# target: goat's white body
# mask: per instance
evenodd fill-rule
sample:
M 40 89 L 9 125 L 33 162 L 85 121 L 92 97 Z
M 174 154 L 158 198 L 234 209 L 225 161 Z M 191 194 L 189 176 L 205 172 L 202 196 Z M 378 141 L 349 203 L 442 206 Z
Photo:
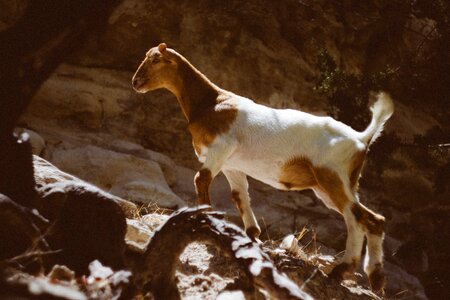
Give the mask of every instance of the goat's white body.
M 225 134 L 218 137 L 210 147 L 214 147 L 218 144 L 225 143 L 233 146 L 234 150 L 223 165 L 222 170 L 238 170 L 256 179 L 279 189 L 286 189 L 279 181 L 282 166 L 290 159 L 296 157 L 307 157 L 315 166 L 325 166 L 338 172 L 345 172 L 353 154 L 358 150 L 363 150 L 365 145 L 360 139 L 361 133 L 357 132 L 350 127 L 329 117 L 320 117 L 296 110 L 288 109 L 275 109 L 258 104 L 246 98 L 234 95 L 237 105 L 238 114 L 229 131 Z M 204 162 L 208 152 L 208 148 L 203 148 L 199 160 Z

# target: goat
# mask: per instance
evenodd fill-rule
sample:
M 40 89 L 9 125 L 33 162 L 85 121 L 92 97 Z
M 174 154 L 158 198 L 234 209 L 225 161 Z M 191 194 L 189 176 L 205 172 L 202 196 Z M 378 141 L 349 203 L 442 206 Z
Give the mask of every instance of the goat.
M 360 203 L 357 194 L 358 182 L 366 155 L 370 146 L 380 134 L 385 123 L 393 113 L 393 102 L 386 93 L 379 92 L 377 101 L 371 108 L 373 116 L 369 126 L 362 132 L 357 132 L 350 127 L 330 117 L 319 117 L 301 111 L 289 109 L 273 109 L 220 88 L 214 84 L 185 58 L 162 43 L 150 49 L 132 79 L 133 88 L 138 92 L 143 93 L 164 87 L 175 95 L 188 122 L 188 128 L 192 136 L 195 152 L 202 165 L 194 179 L 199 204 L 211 204 L 209 194 L 210 183 L 221 170 L 231 186 L 232 197 L 242 217 L 246 232 L 254 240 L 260 235 L 260 228 L 250 205 L 247 175 L 281 190 L 297 190 L 312 189 L 325 205 L 343 215 L 347 228 L 346 252 L 341 261 L 330 274 L 330 278 L 341 279 L 345 273 L 354 272 L 360 260 L 364 237 L 367 237 L 367 257 L 365 267 L 372 289 L 376 291 L 383 291 L 385 281 L 383 262 L 384 217 L 370 210 Z

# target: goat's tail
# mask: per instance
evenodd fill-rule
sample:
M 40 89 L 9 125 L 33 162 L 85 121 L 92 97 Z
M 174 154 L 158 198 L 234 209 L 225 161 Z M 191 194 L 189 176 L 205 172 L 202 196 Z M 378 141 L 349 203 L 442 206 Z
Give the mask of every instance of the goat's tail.
M 368 146 L 374 142 L 380 135 L 383 129 L 384 125 L 387 121 L 392 115 L 394 111 L 394 107 L 393 102 L 391 98 L 388 94 L 384 92 L 380 92 L 377 96 L 377 100 L 371 108 L 372 114 L 372 119 L 369 125 L 361 134 L 360 139 Z

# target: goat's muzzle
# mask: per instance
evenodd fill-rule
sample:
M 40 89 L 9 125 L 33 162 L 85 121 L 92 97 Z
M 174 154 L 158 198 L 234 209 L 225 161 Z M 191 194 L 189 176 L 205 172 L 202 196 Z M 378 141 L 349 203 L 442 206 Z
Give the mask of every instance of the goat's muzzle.
M 133 78 L 132 83 L 134 90 L 138 92 L 144 92 L 140 89 L 149 81 L 147 79 L 139 78 L 135 78 L 137 77 Z

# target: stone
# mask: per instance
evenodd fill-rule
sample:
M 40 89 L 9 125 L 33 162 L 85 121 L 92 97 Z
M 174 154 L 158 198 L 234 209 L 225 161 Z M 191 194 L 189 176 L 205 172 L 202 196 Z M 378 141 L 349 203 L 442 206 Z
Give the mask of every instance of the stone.
M 86 182 L 76 177 L 62 171 L 47 161 L 35 155 L 33 158 L 34 171 L 35 169 L 34 176 L 38 192 L 42 198 L 45 198 L 45 201 L 39 201 L 38 209 L 49 218 L 53 220 L 59 216 L 60 210 L 64 202 L 63 198 L 53 197 L 49 197 L 49 191 L 63 193 L 73 187 L 78 187 L 82 190 L 89 190 L 100 195 L 105 198 L 109 198 L 120 206 L 126 215 L 131 217 L 137 215 L 137 208 L 133 203 L 107 193 Z
M 297 239 L 294 235 L 289 235 L 284 238 L 283 239 L 279 247 L 282 249 L 286 250 L 289 253 L 295 255 L 300 251 L 300 248 L 298 244 L 299 241 Z
M 35 171 L 35 177 L 39 198 L 37 209 L 54 224 L 52 230 L 49 234 L 48 241 L 52 249 L 63 249 L 59 253 L 46 257 L 46 265 L 64 264 L 78 273 L 86 273 L 88 264 L 95 259 L 99 259 L 104 263 L 114 268 L 124 267 L 124 260 L 126 224 L 125 215 L 135 216 L 137 212 L 136 206 L 130 202 L 105 192 L 96 187 L 60 170 L 50 163 L 35 155 L 33 159 Z
M 169 215 L 165 215 L 153 213 L 151 214 L 147 214 L 142 216 L 141 218 L 141 222 L 145 223 L 152 233 L 153 232 L 154 232 L 163 224 L 169 219 Z
M 31 145 L 32 151 L 33 154 L 39 156 L 42 154 L 45 149 L 46 145 L 45 141 L 37 132 L 30 129 L 22 128 L 18 127 L 14 130 L 15 134 L 19 135 L 23 133 L 25 133 L 28 135 L 29 141 Z
M 96 185 L 106 191 L 122 198 L 128 199 L 134 202 L 144 204 L 156 204 L 161 207 L 174 208 L 185 206 L 185 203 L 177 195 L 173 193 L 166 181 L 163 173 L 158 163 L 130 155 L 116 152 L 91 145 L 82 147 L 69 149 L 53 152 L 52 161 L 62 169 L 70 173 L 75 174 L 83 179 Z
M 66 266 L 62 265 L 54 265 L 48 275 L 47 275 L 49 279 L 54 281 L 56 280 L 69 281 L 69 282 L 75 279 L 75 272 L 70 269 Z
M 153 234 L 152 232 L 146 224 L 146 223 L 136 220 L 131 219 L 127 219 L 127 231 L 125 237 L 125 242 L 130 249 L 136 252 L 141 253 L 145 252 Z
M 88 279 L 88 283 L 93 283 L 96 280 L 101 279 L 105 279 L 113 275 L 114 273 L 112 269 L 106 266 L 102 265 L 100 261 L 96 260 L 93 260 L 89 265 L 90 278 L 92 278 L 91 282 Z
M 56 264 L 63 264 L 74 270 L 78 274 L 86 274 L 88 265 L 92 261 L 97 259 L 115 269 L 124 267 L 124 259 L 126 224 L 125 215 L 121 207 L 115 198 L 89 185 L 81 185 L 76 181 L 68 181 L 48 184 L 41 189 L 42 201 L 40 211 L 51 220 L 54 224 L 52 230 L 47 239 L 52 249 L 62 249 L 59 253 L 47 257 L 46 262 L 48 266 Z

